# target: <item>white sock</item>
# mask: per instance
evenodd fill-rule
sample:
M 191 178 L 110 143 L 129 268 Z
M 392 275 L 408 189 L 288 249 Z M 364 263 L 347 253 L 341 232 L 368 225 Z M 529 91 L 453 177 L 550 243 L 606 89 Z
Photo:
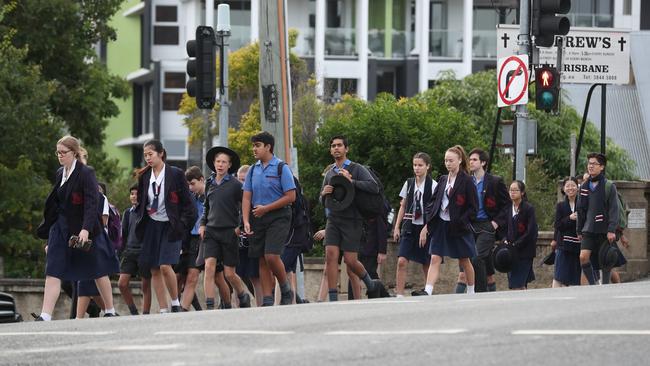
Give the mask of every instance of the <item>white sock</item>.
M 433 291 L 433 285 L 426 284 L 425 287 L 425 291 L 428 295 L 432 295 Z
M 180 303 L 178 299 L 172 299 L 171 304 L 173 306 L 180 306 Z
M 163 308 L 159 310 L 160 314 L 169 313 L 169 310 L 167 308 Z
M 398 294 L 397 293 L 396 298 L 403 298 L 404 296 L 405 295 Z
M 474 294 L 475 292 L 474 288 L 476 287 L 473 285 L 467 285 L 467 294 Z
M 106 309 L 104 310 L 104 314 L 111 314 L 115 315 L 115 309 L 113 308 L 109 308 L 111 309 Z
M 52 320 L 52 316 L 49 314 L 42 312 L 40 315 L 41 319 L 42 317 L 44 321 L 50 321 Z

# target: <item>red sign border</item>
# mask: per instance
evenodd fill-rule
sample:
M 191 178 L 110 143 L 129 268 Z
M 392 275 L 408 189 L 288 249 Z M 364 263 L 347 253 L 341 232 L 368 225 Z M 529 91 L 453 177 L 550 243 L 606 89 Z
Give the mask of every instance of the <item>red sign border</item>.
M 503 63 L 499 72 L 498 79 L 498 83 L 497 87 L 500 100 L 505 104 L 509 106 L 516 103 L 527 93 L 528 89 L 527 85 L 529 77 L 527 65 L 525 65 L 521 59 L 516 54 L 507 58 Z M 516 98 L 509 102 L 505 97 L 503 92 L 502 92 L 500 87 L 501 83 L 501 78 L 506 65 L 514 59 L 521 67 L 523 67 L 525 79 L 525 87 L 522 91 Z

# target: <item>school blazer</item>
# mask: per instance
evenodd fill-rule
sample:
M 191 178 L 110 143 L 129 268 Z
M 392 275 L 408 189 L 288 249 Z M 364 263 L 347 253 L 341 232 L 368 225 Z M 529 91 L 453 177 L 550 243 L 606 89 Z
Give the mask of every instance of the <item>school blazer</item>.
M 534 207 L 529 203 L 525 201 L 521 202 L 518 215 L 514 217 L 510 214 L 508 221 L 508 232 L 507 241 L 515 247 L 519 258 L 526 259 L 534 258 L 536 255 L 536 245 L 538 234 L 538 226 L 536 220 Z
M 509 210 L 512 205 L 506 186 L 502 178 L 488 173 L 484 174 L 483 193 L 483 206 L 486 213 L 490 219 L 498 224 L 497 237 L 505 237 L 507 233 L 507 225 Z
M 65 186 L 65 193 L 63 202 L 59 202 L 62 206 L 63 210 L 68 226 L 70 235 L 76 235 L 83 229 L 87 230 L 91 239 L 101 230 L 100 220 L 101 220 L 98 208 L 100 194 L 98 190 L 98 186 L 94 170 L 77 160 L 74 171 L 71 174 Z M 42 239 L 48 239 L 51 226 L 56 222 L 58 215 L 57 192 L 62 180 L 63 172 L 62 166 L 56 173 L 55 183 L 45 202 L 44 215 L 43 220 L 37 229 L 37 236 Z
M 577 237 L 577 221 L 569 218 L 572 212 L 567 198 L 565 200 L 557 204 L 554 223 L 554 238 L 556 241 L 559 249 L 578 253 L 580 249 L 580 242 Z M 577 206 L 577 199 L 576 204 Z
M 185 235 L 194 225 L 198 216 L 197 209 L 191 197 L 186 179 L 183 171 L 176 167 L 165 164 L 165 172 L 164 193 L 162 197 L 164 201 L 171 228 L 168 234 L 169 241 L 177 241 L 183 239 Z M 138 217 L 136 223 L 136 235 L 138 240 L 142 242 L 144 237 L 145 224 L 147 220 L 142 219 L 147 215 L 146 208 L 149 202 L 148 190 L 152 169 L 149 169 L 138 178 L 138 206 L 136 210 Z
M 462 236 L 470 231 L 470 221 L 475 220 L 478 209 L 478 197 L 476 188 L 471 177 L 466 173 L 462 171 L 457 174 L 455 183 L 449 195 L 449 203 L 448 207 L 450 215 L 449 231 L 449 235 L 454 236 Z M 434 191 L 431 201 L 425 205 L 425 222 L 427 223 L 429 232 L 433 231 L 432 223 L 434 218 L 438 216 L 442 204 L 442 200 L 447 182 L 448 176 L 444 175 L 440 179 Z

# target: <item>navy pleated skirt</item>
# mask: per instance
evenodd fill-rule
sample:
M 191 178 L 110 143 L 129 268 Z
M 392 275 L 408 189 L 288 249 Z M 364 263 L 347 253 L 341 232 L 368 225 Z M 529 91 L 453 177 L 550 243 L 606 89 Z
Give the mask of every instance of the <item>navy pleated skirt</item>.
M 436 218 L 434 222 L 434 229 L 431 235 L 429 251 L 430 255 L 436 255 L 442 257 L 449 257 L 457 259 L 462 258 L 472 258 L 477 255 L 474 236 L 470 233 L 460 236 L 452 236 L 449 232 L 449 222 Z
M 167 238 L 169 237 L 170 223 L 153 220 L 146 216 L 142 219 L 146 220 L 142 249 L 139 259 L 139 265 L 143 268 L 156 268 L 162 265 L 176 265 L 179 261 L 182 244 L 181 240 L 175 241 L 171 241 Z
M 508 274 L 508 281 L 510 289 L 521 288 L 527 287 L 527 284 L 535 280 L 535 277 L 533 269 L 533 259 L 526 259 L 516 258 L 513 262 L 512 269 Z
M 582 272 L 579 257 L 579 253 L 565 250 L 557 249 L 556 253 L 554 275 L 555 280 L 566 286 L 576 286 L 580 285 L 581 274 Z
M 100 230 L 99 234 L 92 238 L 93 243 L 90 250 L 86 252 L 80 249 L 73 249 L 68 246 L 68 241 L 71 235 L 78 235 L 78 233 L 70 233 L 68 227 L 66 218 L 60 214 L 57 220 L 50 229 L 48 241 L 48 249 L 46 257 L 46 275 L 69 281 L 75 281 L 92 280 L 115 273 L 119 273 L 119 262 L 116 254 L 104 230 Z

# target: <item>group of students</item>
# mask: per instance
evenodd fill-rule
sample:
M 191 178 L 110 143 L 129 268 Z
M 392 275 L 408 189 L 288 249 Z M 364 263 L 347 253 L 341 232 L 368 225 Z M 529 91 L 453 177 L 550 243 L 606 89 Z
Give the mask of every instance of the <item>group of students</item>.
M 50 320 L 63 281 L 76 281 L 94 290 L 106 316 L 115 316 L 109 275 L 120 272 L 118 285 L 131 314 L 138 314 L 128 283 L 136 275 L 143 279 L 144 313 L 151 311 L 151 289 L 155 293 L 161 313 L 186 311 L 191 307 L 202 309 L 195 292 L 200 272 L 204 271 L 205 307 L 214 310 L 217 287 L 221 298 L 220 308 L 231 308 L 231 292 L 238 307 L 250 307 L 253 293 L 258 306 L 274 306 L 277 280 L 280 306 L 301 302 L 290 274 L 295 272 L 300 251 L 285 247 L 292 231 L 292 204 L 301 193 L 290 167 L 273 154 L 274 137 L 265 131 L 250 138 L 256 164 L 240 167 L 240 157 L 226 147 L 212 147 L 205 156 L 212 173 L 207 180 L 197 166 L 184 171 L 166 164 L 166 152 L 159 140 L 149 140 L 143 147 L 146 166 L 137 172 L 137 182 L 130 190 L 131 207 L 123 213 L 121 264 L 107 234 L 105 217 L 106 197 L 100 193 L 93 169 L 82 161 L 83 149 L 77 139 L 68 135 L 57 141 L 56 152 L 61 167 L 45 204 L 44 219 L 37 232 L 47 243 L 46 279 L 42 312 L 35 320 Z M 534 278 L 533 261 L 536 253 L 537 225 L 534 208 L 526 199 L 526 184 L 515 179 L 507 189 L 503 179 L 485 171 L 490 156 L 480 148 L 467 152 L 458 144 L 445 151 L 444 162 L 447 172 L 436 181 L 430 177 L 431 157 L 420 151 L 412 157 L 414 177 L 406 179 L 400 193 L 401 200 L 392 235 L 399 244 L 395 294 L 404 297 L 407 264 L 411 261 L 421 264 L 426 284 L 423 290 L 412 291 L 412 295 L 432 295 L 444 257 L 458 258 L 459 272 L 456 293 L 496 291 L 495 270 L 503 268 L 503 252 L 508 252 L 508 281 L 510 289 L 525 289 Z M 384 213 L 372 219 L 363 216 L 357 203 L 341 196 L 341 187 L 378 195 L 382 185 L 366 166 L 348 160 L 349 145 L 345 136 L 334 136 L 330 141 L 330 153 L 334 162 L 325 169 L 320 198 L 326 209 L 327 225 L 313 237 L 324 242 L 326 261 L 321 288 L 327 291 L 329 302 L 338 300 L 339 265 L 343 259 L 350 275 L 350 298 L 360 298 L 360 282 L 364 282 L 369 298 L 389 296 L 377 273 L 377 266 L 385 260 L 387 224 Z M 619 238 L 617 188 L 604 178 L 605 156 L 601 154 L 588 155 L 588 177 L 579 189 L 575 179 L 567 179 L 564 185 L 565 201 L 558 204 L 555 223 L 556 285 L 578 285 L 581 273 L 591 285 L 596 282 L 595 270 L 603 269 L 602 282 L 609 283 L 610 272 L 596 253 Z M 85 307 L 76 316 L 83 317 Z

